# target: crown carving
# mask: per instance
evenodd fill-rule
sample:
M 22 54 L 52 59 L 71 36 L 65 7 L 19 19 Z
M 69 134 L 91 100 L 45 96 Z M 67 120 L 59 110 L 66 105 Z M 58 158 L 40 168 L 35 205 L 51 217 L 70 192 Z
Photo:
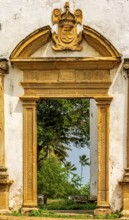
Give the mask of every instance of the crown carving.
M 52 20 L 53 24 L 58 24 L 58 33 L 55 33 L 55 31 L 52 35 L 52 38 L 55 45 L 51 47 L 55 50 L 58 51 L 69 50 L 76 51 L 80 51 L 82 50 L 82 46 L 80 46 L 80 45 L 82 41 L 82 33 L 81 31 L 78 35 L 77 30 L 77 24 L 82 24 L 82 12 L 80 9 L 76 9 L 74 12 L 74 14 L 70 12 L 69 6 L 69 2 L 66 2 L 64 7 L 65 9 L 66 10 L 62 13 L 61 9 L 54 9 L 52 15 Z

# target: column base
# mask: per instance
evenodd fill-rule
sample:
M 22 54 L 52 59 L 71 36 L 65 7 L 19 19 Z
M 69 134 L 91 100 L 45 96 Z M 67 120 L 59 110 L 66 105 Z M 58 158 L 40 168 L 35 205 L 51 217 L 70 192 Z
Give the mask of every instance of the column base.
M 111 208 L 110 210 L 110 206 L 97 206 L 97 207 L 94 211 L 94 215 L 107 215 L 112 213 Z
M 123 211 L 121 213 L 122 216 L 125 217 L 129 217 L 129 168 L 127 168 L 126 170 L 125 168 L 125 172 L 124 176 L 123 181 L 120 182 L 121 186 L 122 184 L 123 194 Z
M 13 181 L 9 180 L 9 177 L 7 172 L 7 168 L 5 167 L 0 166 L 0 213 L 5 213 L 9 212 L 7 213 L 11 212 L 9 210 L 9 189 Z
M 11 211 L 7 209 L 0 209 L 0 215 L 6 215 L 11 214 Z
M 123 210 L 121 213 L 122 218 L 129 218 L 129 210 Z
M 26 214 L 31 212 L 32 211 L 38 211 L 38 208 L 34 207 L 23 207 L 21 210 L 21 214 Z

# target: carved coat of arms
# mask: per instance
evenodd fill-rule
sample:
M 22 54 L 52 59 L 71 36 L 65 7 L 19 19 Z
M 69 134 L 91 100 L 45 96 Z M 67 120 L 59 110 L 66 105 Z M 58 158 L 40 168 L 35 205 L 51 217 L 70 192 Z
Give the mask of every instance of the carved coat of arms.
M 82 33 L 81 31 L 78 35 L 77 30 L 77 24 L 82 24 L 82 12 L 80 9 L 76 9 L 74 13 L 74 14 L 70 12 L 69 8 L 69 4 L 67 1 L 65 4 L 65 12 L 63 13 L 62 14 L 60 9 L 54 9 L 53 11 L 52 18 L 53 24 L 58 24 L 58 34 L 54 32 L 52 36 L 54 43 L 53 49 L 57 51 L 67 50 L 78 51 L 82 50 L 82 46 L 80 46 L 80 44 L 82 40 Z

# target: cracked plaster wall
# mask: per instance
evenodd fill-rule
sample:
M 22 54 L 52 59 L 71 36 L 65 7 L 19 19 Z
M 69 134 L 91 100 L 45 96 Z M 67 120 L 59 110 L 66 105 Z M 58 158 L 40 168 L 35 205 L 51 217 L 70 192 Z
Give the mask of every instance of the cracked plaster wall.
M 35 30 L 43 26 L 48 25 L 52 26 L 51 19 L 51 13 L 54 8 L 62 8 L 66 0 L 14 0 L 5 0 L 7 1 L 0 0 L 0 57 L 6 58 L 8 59 L 10 54 L 16 45 L 29 34 Z M 23 94 L 23 90 L 20 84 L 22 80 L 22 72 L 10 65 L 9 75 L 5 76 L 5 133 L 6 155 L 6 162 L 9 172 L 10 178 L 14 179 L 14 182 L 10 190 L 10 208 L 19 208 L 22 202 L 22 162 L 22 115 L 22 105 L 18 97 Z M 127 102 L 126 98 L 127 92 L 127 81 L 126 76 L 121 67 L 119 68 L 115 77 L 115 71 L 111 73 L 114 78 L 113 84 L 109 92 L 114 98 L 111 105 L 110 154 L 110 202 L 113 210 L 120 209 L 122 205 L 121 196 L 121 188 L 118 183 L 118 181 L 122 180 L 124 169 L 126 166 L 126 159 L 125 155 L 126 147 L 126 113 Z M 70 0 L 71 10 L 78 8 L 82 9 L 83 13 L 83 24 L 90 26 L 106 37 L 118 50 L 124 57 L 129 57 L 129 1 L 127 0 Z M 96 115 L 93 111 L 93 116 L 95 120 Z M 96 154 L 94 154 L 94 161 L 96 161 Z M 96 126 L 92 121 L 93 127 Z M 92 173 L 96 172 L 94 169 Z

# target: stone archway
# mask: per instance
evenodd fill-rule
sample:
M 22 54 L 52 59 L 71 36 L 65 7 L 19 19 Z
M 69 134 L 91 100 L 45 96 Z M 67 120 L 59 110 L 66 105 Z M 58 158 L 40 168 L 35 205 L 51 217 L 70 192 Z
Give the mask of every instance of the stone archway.
M 36 102 L 41 98 L 92 98 L 96 100 L 98 108 L 98 194 L 96 214 L 109 213 L 111 212 L 109 202 L 109 134 L 110 106 L 112 98 L 108 95 L 108 91 L 112 82 L 110 78 L 110 70 L 114 68 L 120 61 L 120 56 L 116 49 L 101 35 L 99 33 L 87 26 L 84 26 L 83 31 L 83 37 L 87 44 L 88 44 L 102 55 L 98 57 L 61 57 L 59 58 L 55 57 L 51 58 L 49 57 L 45 58 L 33 57 L 32 56 L 42 45 L 51 41 L 51 30 L 49 26 L 46 26 L 32 33 L 22 41 L 21 41 L 11 54 L 10 59 L 11 63 L 13 64 L 23 71 L 24 79 L 21 83 L 24 89 L 24 95 L 20 98 L 23 103 L 24 116 L 23 121 L 24 126 L 23 133 L 24 147 L 23 145 L 24 177 L 23 183 L 24 187 L 23 194 L 23 212 L 37 208 L 37 160 L 36 162 L 37 154 L 37 141 L 36 126 L 37 122 L 36 115 Z

